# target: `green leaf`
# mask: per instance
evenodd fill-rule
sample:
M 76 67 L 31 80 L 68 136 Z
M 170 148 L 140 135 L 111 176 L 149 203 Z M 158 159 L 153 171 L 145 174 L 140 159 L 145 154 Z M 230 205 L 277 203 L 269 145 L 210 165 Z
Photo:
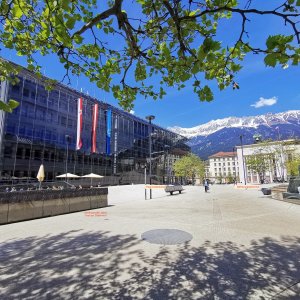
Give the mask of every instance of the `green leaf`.
M 74 36 L 74 40 L 77 44 L 81 44 L 83 41 L 83 37 L 77 34 Z
M 208 102 L 213 100 L 213 95 L 211 90 L 207 85 L 203 87 L 199 92 L 199 96 L 201 101 L 208 101 Z
M 14 109 L 19 106 L 19 102 L 15 101 L 17 100 L 10 99 L 7 104 L 8 104 L 8 106 L 12 109 Z
M 23 14 L 23 12 L 19 5 L 15 4 L 12 9 L 12 13 L 14 17 L 15 16 L 17 18 L 21 18 L 21 17 Z
M 69 18 L 66 23 L 65 23 L 67 28 L 69 29 L 73 29 L 75 24 L 76 20 L 75 18 Z
M 12 112 L 12 108 L 10 108 L 7 104 L 0 100 L 0 110 L 4 110 L 3 111 L 11 113 Z
M 277 60 L 275 54 L 268 54 L 264 59 L 265 64 L 268 66 L 275 67 L 277 62 Z
M 189 12 L 188 16 L 189 15 L 191 17 L 195 16 L 200 10 L 198 8 L 197 10 Z

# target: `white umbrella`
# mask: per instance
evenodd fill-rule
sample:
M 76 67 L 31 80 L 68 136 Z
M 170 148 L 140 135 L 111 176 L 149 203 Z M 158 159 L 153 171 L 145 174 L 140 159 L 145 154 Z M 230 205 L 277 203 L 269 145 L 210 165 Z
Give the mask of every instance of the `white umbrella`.
M 56 178 L 79 178 L 80 176 L 70 173 L 65 173 L 67 174 L 64 174 L 56 176 Z
M 92 179 L 95 178 L 101 178 L 105 177 L 97 174 L 91 173 L 86 175 L 80 176 L 83 178 L 90 178 L 91 180 L 91 187 L 92 185 Z
M 44 166 L 45 165 L 41 164 L 37 175 L 36 178 L 38 179 L 39 183 L 39 189 L 41 189 L 41 182 L 44 181 L 45 175 Z
M 91 173 L 86 175 L 84 175 L 80 177 L 87 178 L 101 178 L 105 177 L 97 174 Z

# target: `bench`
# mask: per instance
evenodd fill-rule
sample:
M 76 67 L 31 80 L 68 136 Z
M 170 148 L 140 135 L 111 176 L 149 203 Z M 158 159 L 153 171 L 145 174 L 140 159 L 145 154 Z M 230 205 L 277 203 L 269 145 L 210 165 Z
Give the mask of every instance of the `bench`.
M 167 185 L 165 188 L 165 192 L 170 193 L 170 195 L 173 195 L 174 192 L 178 191 L 180 195 L 183 190 L 183 187 L 180 185 Z

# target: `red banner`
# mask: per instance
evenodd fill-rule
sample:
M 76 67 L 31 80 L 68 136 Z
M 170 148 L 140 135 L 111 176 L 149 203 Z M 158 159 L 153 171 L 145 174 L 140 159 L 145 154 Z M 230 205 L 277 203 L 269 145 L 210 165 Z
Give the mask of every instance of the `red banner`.
M 96 145 L 97 133 L 98 115 L 98 104 L 94 104 L 93 109 L 92 126 L 92 140 L 91 153 L 95 153 L 97 150 Z
M 83 116 L 82 112 L 83 108 L 83 99 L 81 98 L 78 99 L 77 112 L 77 133 L 76 146 L 76 150 L 77 150 L 81 149 L 82 145 L 82 140 L 81 136 L 82 130 L 83 120 Z

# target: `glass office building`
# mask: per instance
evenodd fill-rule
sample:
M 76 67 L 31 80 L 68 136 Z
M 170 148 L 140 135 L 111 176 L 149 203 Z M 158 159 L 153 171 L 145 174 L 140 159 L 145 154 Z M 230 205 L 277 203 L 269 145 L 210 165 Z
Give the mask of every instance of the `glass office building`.
M 152 168 L 152 174 L 156 176 L 158 181 L 162 182 L 166 176 L 172 176 L 172 162 L 177 158 L 187 153 L 190 149 L 185 143 L 185 138 L 115 107 L 61 84 L 57 84 L 49 92 L 45 87 L 45 77 L 40 79 L 31 72 L 25 69 L 19 74 L 19 81 L 18 85 L 11 85 L 8 81 L 1 82 L 1 101 L 7 101 L 12 98 L 20 103 L 19 107 L 11 113 L 0 112 L 0 145 L 1 179 L 18 178 L 35 178 L 40 164 L 44 163 L 46 180 L 53 180 L 56 176 L 66 172 L 82 175 L 90 173 L 100 174 L 108 178 L 117 178 L 116 183 L 143 182 L 144 168 L 149 166 L 149 141 L 151 136 Z M 82 109 L 80 110 L 82 118 L 81 139 L 81 148 L 76 150 L 78 131 L 78 102 L 80 97 L 82 101 Z

